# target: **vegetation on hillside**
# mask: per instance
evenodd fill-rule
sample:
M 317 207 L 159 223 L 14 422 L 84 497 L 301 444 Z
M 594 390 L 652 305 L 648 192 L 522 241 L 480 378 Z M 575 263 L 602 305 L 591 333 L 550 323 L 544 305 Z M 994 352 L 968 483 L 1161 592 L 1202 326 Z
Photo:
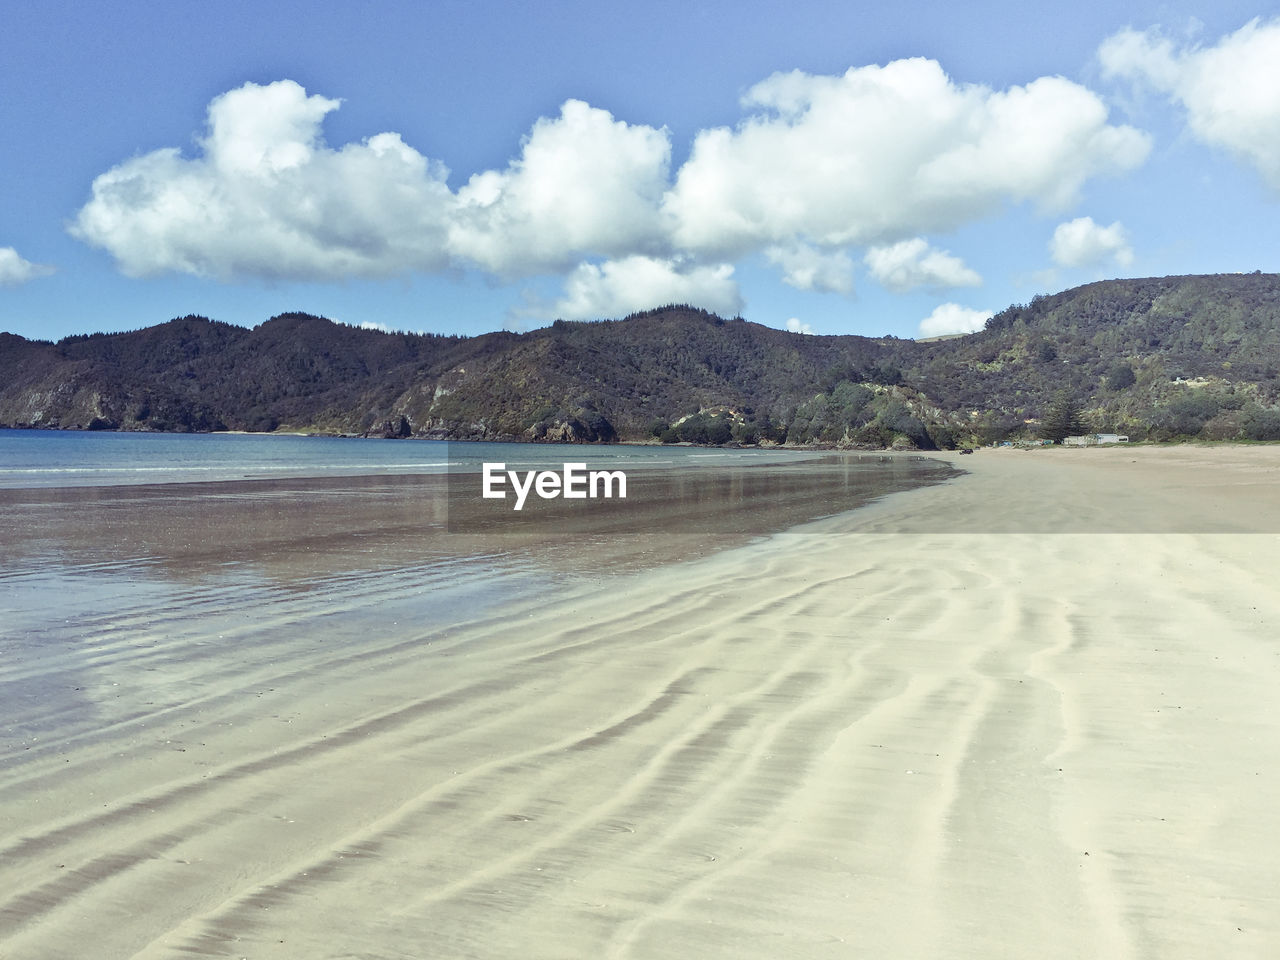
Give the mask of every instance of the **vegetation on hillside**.
M 524 334 L 494 333 L 472 338 L 391 333 L 354 328 L 302 313 L 282 314 L 250 330 L 193 316 L 126 333 L 80 335 L 49 344 L 0 333 L 0 423 L 15 426 L 172 431 L 301 429 L 350 434 L 534 440 L 824 444 L 931 449 L 1017 437 L 1057 436 L 1063 405 L 1071 407 L 1070 429 L 1125 433 L 1136 439 L 1280 439 L 1280 277 L 1254 274 L 1104 281 L 1008 307 L 977 334 L 928 342 L 883 338 L 799 335 L 674 304 L 614 321 L 557 324 Z

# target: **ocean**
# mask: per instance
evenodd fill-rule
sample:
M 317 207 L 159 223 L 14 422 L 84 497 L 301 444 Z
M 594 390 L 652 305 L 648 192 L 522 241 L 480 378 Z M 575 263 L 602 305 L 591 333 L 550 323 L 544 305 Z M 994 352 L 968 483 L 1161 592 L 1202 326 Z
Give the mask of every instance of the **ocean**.
M 604 446 L 370 439 L 268 434 L 198 434 L 130 433 L 0 429 L 0 488 L 91 486 L 371 475 L 431 474 L 509 460 L 554 462 L 567 460 L 611 464 L 615 468 L 675 468 L 790 461 L 812 458 L 815 454 L 795 451 L 725 450 L 667 446 L 622 445 Z

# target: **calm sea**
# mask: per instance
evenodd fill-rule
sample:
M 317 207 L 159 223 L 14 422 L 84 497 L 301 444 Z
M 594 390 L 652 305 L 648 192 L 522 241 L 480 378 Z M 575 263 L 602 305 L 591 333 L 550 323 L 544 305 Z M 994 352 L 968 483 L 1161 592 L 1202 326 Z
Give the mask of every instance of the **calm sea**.
M 681 447 L 548 445 L 342 438 L 262 434 L 179 434 L 91 432 L 39 430 L 0 430 L 0 488 L 95 486 L 281 478 L 443 473 L 449 470 L 477 470 L 482 462 L 517 462 L 527 466 L 575 461 L 609 466 L 613 469 L 648 468 L 670 469 L 803 459 L 814 455 L 793 451 L 717 450 Z

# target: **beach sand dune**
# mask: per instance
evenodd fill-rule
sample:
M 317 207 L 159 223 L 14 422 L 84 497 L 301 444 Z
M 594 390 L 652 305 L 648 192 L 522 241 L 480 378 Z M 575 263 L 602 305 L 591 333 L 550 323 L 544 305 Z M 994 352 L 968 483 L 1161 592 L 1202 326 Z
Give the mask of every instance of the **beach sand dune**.
M 173 596 L 93 625 L 74 661 L 43 659 L 33 650 L 3 666 L 4 683 L 82 685 L 93 705 L 87 716 L 39 716 L 3 740 L 0 773 L 0 957 L 499 958 L 1185 958 L 1280 956 L 1280 706 L 1280 500 L 1275 450 L 982 452 L 959 463 L 972 472 L 946 484 L 893 495 L 858 511 L 689 562 L 559 582 L 440 622 L 420 618 L 427 597 L 406 590 L 412 572 L 341 578 L 288 596 L 182 583 L 185 618 L 163 619 Z

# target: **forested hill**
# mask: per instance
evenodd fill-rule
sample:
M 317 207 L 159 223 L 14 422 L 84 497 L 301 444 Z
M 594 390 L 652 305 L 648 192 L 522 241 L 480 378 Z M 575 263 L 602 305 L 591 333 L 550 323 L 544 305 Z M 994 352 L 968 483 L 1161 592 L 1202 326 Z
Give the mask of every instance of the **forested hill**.
M 615 321 L 557 324 L 524 334 L 493 333 L 471 338 L 415 335 L 354 328 L 303 314 L 282 314 L 250 330 L 194 316 L 127 333 L 75 336 L 52 344 L 0 333 L 0 425 L 140 430 L 288 429 L 374 435 L 577 440 L 664 438 L 674 440 L 937 446 L 1035 434 L 1037 419 L 1055 396 L 1069 395 L 1083 410 L 1088 427 L 1134 436 L 1280 439 L 1280 276 L 1253 274 L 1104 281 L 1004 309 L 978 334 L 933 342 L 794 334 L 685 307 L 666 307 Z

